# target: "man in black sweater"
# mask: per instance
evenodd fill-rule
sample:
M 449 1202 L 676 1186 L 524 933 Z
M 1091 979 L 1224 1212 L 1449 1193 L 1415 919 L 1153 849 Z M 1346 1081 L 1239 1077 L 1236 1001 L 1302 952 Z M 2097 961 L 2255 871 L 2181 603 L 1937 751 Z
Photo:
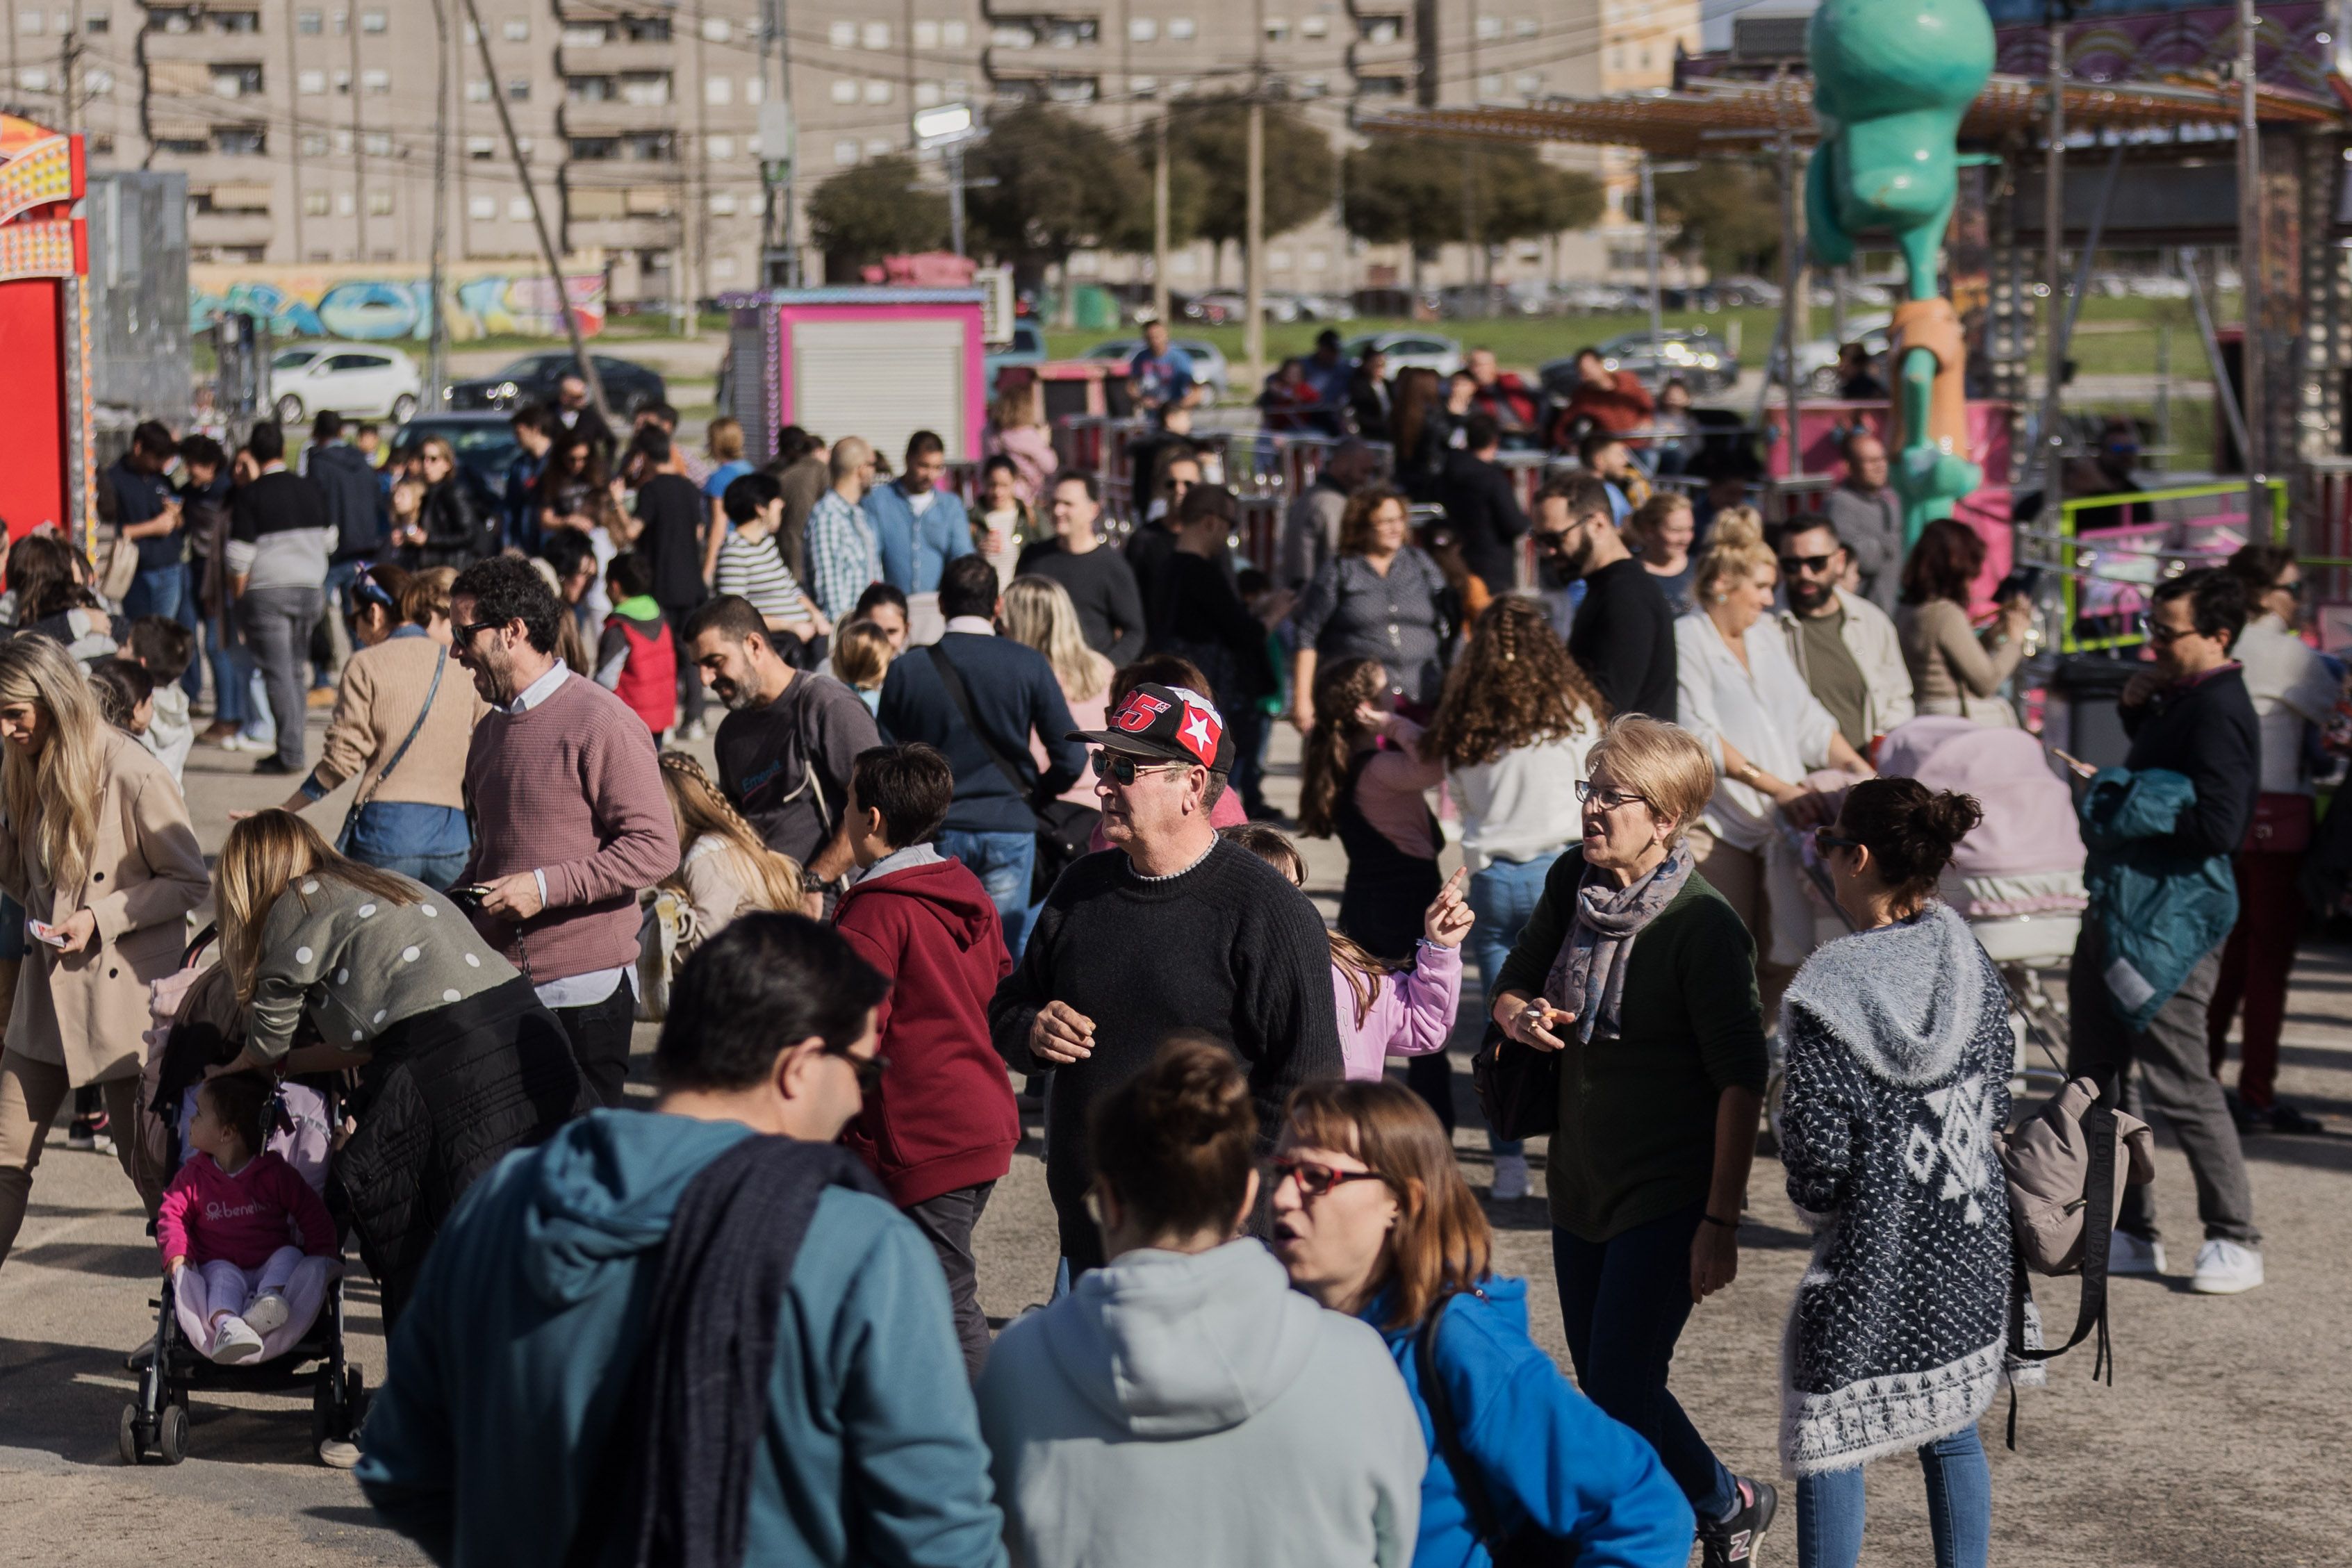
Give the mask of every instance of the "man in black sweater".
M 2190 1287 L 2200 1293 L 2237 1293 L 2263 1283 L 2263 1260 L 2239 1135 L 2208 1056 L 2206 1016 L 2220 968 L 2221 942 L 2197 963 L 2142 1030 L 2131 1030 L 2110 990 L 2108 955 L 2096 920 L 2085 919 L 2069 972 L 2071 1033 L 2068 1073 L 2121 1080 L 2124 1109 L 2141 1114 L 2151 1106 L 2168 1120 L 2191 1166 L 2204 1235 Z M 2151 841 L 2195 869 L 2228 858 L 2239 850 L 2252 821 L 2259 783 L 2258 723 L 2241 670 L 2228 653 L 2247 617 L 2243 591 L 2227 572 L 2209 569 L 2168 580 L 2155 591 L 2148 633 L 2157 662 L 2133 677 L 2119 697 L 2120 715 L 2133 743 L 2125 763 L 2133 771 L 2163 768 L 2187 777 L 2195 787 L 2195 803 L 2179 816 L 2169 838 Z M 2108 1255 L 2110 1273 L 2161 1274 L 2165 1267 L 2149 1185 L 2127 1186 Z
M 1042 905 L 1022 961 L 1000 987 L 989 1009 L 993 1044 L 1015 1071 L 1052 1074 L 1047 1128 L 1047 1183 L 1058 1217 L 1062 1253 L 1073 1275 L 1104 1262 L 1101 1237 L 1084 1203 L 1093 1176 L 1086 1145 L 1089 1105 L 1141 1069 L 1169 1034 L 1197 1030 L 1228 1042 L 1242 1061 L 1259 1119 L 1261 1152 L 1269 1154 L 1289 1091 L 1300 1082 L 1343 1074 L 1325 929 L 1312 904 L 1277 871 L 1216 834 L 1208 815 L 1234 762 L 1234 747 L 1221 714 L 1199 693 L 1148 683 L 1137 686 L 1103 730 L 1070 737 L 1094 744 L 1107 850 L 1077 861 Z
M 1465 421 L 1465 448 L 1448 453 L 1439 481 L 1439 497 L 1465 566 L 1485 582 L 1490 593 L 1500 597 L 1517 587 L 1514 543 L 1528 531 L 1529 521 L 1517 504 L 1509 476 L 1496 460 L 1501 444 L 1500 427 L 1493 415 L 1478 412 Z
M 1570 653 L 1606 699 L 1612 715 L 1636 712 L 1673 723 L 1676 716 L 1676 658 L 1672 612 L 1663 593 L 1623 543 L 1614 525 L 1608 486 L 1591 475 L 1579 474 L 1549 482 L 1538 495 L 1534 535 L 1538 547 L 1569 579 L 1581 579 L 1586 586 L 1567 641 Z
M 1108 548 L 1099 529 L 1100 489 L 1092 475 L 1067 471 L 1055 478 L 1051 488 L 1051 518 L 1056 538 L 1034 542 L 1024 550 L 1016 565 L 1018 574 L 1038 573 L 1061 583 L 1073 601 L 1086 642 L 1117 666 L 1132 662 L 1145 651 L 1146 619 L 1135 573 L 1118 550 Z

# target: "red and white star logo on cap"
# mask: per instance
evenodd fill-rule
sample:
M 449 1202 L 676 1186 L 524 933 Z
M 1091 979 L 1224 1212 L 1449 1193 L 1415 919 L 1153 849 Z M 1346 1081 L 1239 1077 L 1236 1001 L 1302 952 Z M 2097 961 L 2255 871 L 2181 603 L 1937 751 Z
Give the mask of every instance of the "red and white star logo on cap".
M 1184 705 L 1184 716 L 1179 727 L 1181 743 L 1204 765 L 1214 767 L 1223 729 L 1218 716 L 1213 710 L 1194 706 L 1189 702 Z

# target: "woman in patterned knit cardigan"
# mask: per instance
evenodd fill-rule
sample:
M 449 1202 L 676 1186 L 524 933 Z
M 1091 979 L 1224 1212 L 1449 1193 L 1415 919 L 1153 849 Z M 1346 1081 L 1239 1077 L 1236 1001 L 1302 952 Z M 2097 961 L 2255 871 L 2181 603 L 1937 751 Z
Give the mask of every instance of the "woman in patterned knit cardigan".
M 1817 1226 L 1815 1253 L 1794 1301 L 1784 1345 L 1783 1458 L 1797 1488 L 1800 1568 L 1851 1568 L 1861 1553 L 1865 1461 L 1916 1450 L 1924 1468 L 1938 1568 L 1983 1568 L 1989 1551 L 1991 1482 L 1976 1427 L 2001 1377 L 2011 1252 L 2006 1186 L 1993 1136 L 2008 1121 L 2012 1047 L 2003 988 L 1965 922 L 1932 896 L 1955 844 L 1982 819 L 1977 801 L 1900 778 L 1860 782 L 1816 841 L 1855 933 L 1815 952 L 1785 995 L 1781 1030 L 1788 1046 L 1782 1153 L 1790 1198 Z

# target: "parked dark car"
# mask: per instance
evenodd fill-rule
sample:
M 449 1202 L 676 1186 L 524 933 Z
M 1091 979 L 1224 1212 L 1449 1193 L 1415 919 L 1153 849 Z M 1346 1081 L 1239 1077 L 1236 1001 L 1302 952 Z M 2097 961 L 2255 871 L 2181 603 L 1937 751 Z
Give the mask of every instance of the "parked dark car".
M 553 403 L 559 381 L 574 369 L 574 356 L 562 350 L 525 355 L 491 375 L 451 383 L 447 403 L 453 409 L 508 409 L 522 402 Z M 604 385 L 606 404 L 622 419 L 632 418 L 643 406 L 667 401 L 664 378 L 647 368 L 616 358 L 593 354 L 590 360 Z

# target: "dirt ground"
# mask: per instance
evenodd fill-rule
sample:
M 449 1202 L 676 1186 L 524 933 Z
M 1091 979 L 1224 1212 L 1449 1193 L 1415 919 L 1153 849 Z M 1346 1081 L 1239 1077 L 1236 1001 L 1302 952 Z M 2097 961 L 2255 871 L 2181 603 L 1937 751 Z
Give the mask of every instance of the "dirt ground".
M 2186 1163 L 2160 1129 L 2158 1186 L 2175 1274 L 2115 1284 L 2112 1312 L 2118 1366 L 2113 1388 L 2091 1382 L 2088 1347 L 2053 1364 L 2048 1388 L 2024 1396 L 2016 1452 L 2001 1446 L 2005 1398 L 1985 1423 L 1995 1485 L 1995 1561 L 2072 1568 L 2333 1565 L 2352 1561 L 2336 1512 L 2352 1424 L 2352 950 L 2330 947 L 2303 955 L 2291 999 L 2281 1092 L 2330 1122 L 2331 1137 L 2252 1139 L 2247 1145 L 2270 1283 L 2242 1298 L 2199 1298 L 2186 1290 L 2197 1235 Z M 110 1156 L 65 1151 L 59 1133 L 38 1171 L 29 1215 L 0 1285 L 0 1558 L 31 1564 L 146 1564 L 195 1544 L 257 1562 L 329 1564 L 422 1562 L 405 1542 L 378 1528 L 353 1482 L 310 1458 L 307 1390 L 199 1395 L 187 1463 L 125 1469 L 115 1457 L 116 1417 L 133 1387 L 121 1356 L 153 1331 L 154 1253 L 129 1187 Z M 1736 1469 L 1774 1471 L 1780 1333 L 1808 1248 L 1769 1155 L 1757 1164 L 1738 1282 L 1698 1311 L 1683 1338 L 1673 1386 L 1700 1428 Z M 1055 1267 L 1052 1219 L 1033 1137 L 996 1194 L 977 1237 L 983 1301 L 1000 1320 L 1047 1297 Z M 1492 1206 L 1504 1271 L 1530 1277 L 1537 1337 L 1565 1364 L 1540 1197 Z M 1930 1562 L 1922 1487 L 1907 1461 L 1874 1466 L 1866 1564 Z M 246 779 L 247 758 L 200 750 L 187 783 L 205 848 L 221 841 L 227 810 L 282 799 L 275 781 Z M 375 1382 L 385 1363 L 372 1288 L 362 1276 L 348 1291 L 353 1354 Z M 1313 879 L 1328 909 L 1342 868 L 1335 846 L 1309 846 Z M 1785 1511 L 1760 1554 L 1766 1563 L 1793 1559 L 1794 1513 Z M 1484 1134 L 1465 1130 L 1459 1144 L 1474 1185 L 1489 1180 Z M 2071 1291 L 2044 1292 L 2049 1321 L 2072 1323 Z M 341 820 L 338 799 L 316 811 L 321 824 Z

